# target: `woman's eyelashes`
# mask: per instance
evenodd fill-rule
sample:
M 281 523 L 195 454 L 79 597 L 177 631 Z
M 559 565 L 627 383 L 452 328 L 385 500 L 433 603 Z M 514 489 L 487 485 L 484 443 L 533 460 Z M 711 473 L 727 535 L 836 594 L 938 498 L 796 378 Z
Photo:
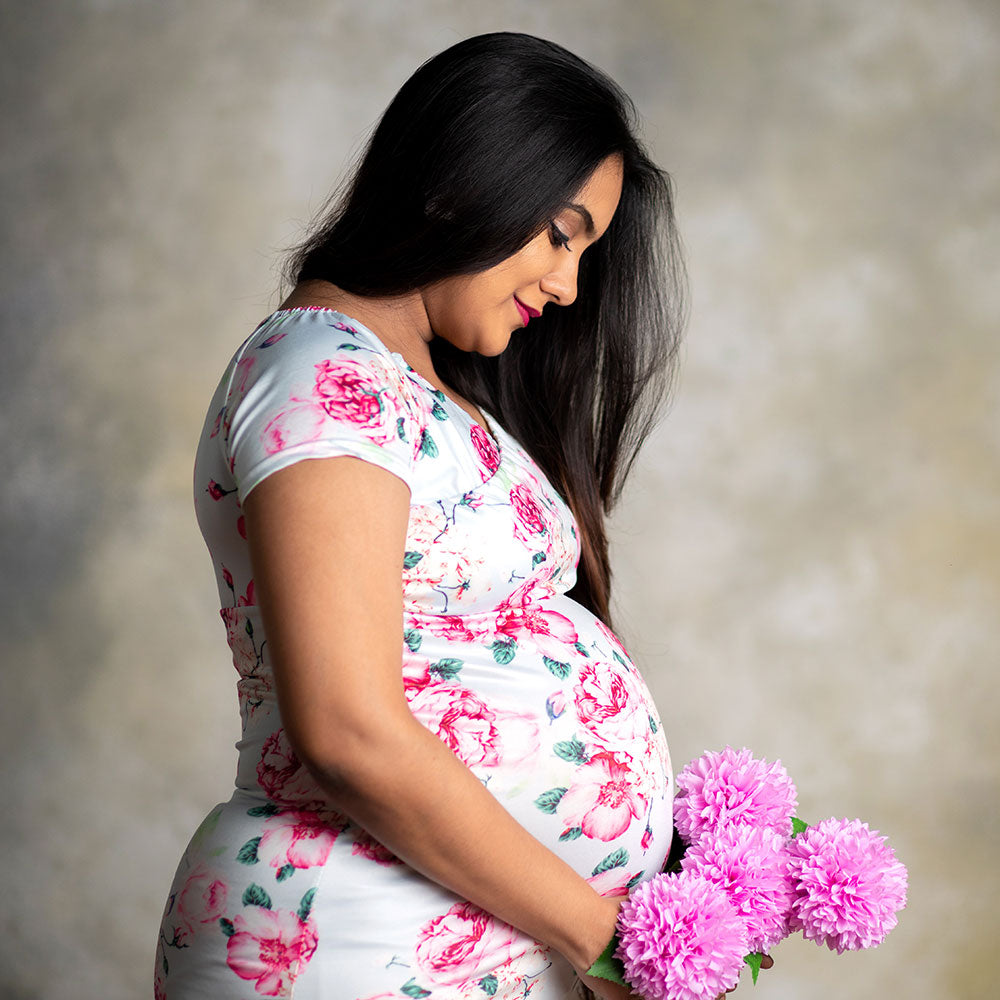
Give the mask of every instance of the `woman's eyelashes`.
M 570 237 L 559 228 L 555 221 L 550 221 L 551 236 L 553 244 L 561 246 L 571 252 L 569 245 Z

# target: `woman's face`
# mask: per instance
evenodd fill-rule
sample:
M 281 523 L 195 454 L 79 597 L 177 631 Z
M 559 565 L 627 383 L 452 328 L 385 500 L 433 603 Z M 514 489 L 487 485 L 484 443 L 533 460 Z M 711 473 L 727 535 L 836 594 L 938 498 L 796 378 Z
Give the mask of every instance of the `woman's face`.
M 548 304 L 569 305 L 576 299 L 578 266 L 581 254 L 607 231 L 621 196 L 623 171 L 621 157 L 615 154 L 602 162 L 575 195 L 553 216 L 549 226 L 511 257 L 486 271 L 444 279 L 421 291 L 431 330 L 458 348 L 488 356 L 498 355 L 507 347 L 512 333 L 525 325 Z

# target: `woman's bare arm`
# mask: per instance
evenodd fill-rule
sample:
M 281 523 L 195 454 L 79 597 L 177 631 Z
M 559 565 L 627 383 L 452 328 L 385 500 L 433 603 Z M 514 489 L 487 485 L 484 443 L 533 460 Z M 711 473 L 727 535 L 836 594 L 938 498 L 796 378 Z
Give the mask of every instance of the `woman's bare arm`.
M 601 898 L 583 878 L 521 826 L 446 745 L 414 718 L 405 701 L 401 672 L 402 626 L 401 574 L 410 496 L 404 482 L 383 469 L 350 457 L 303 461 L 272 475 L 254 489 L 244 504 L 256 591 L 266 631 L 282 717 L 289 740 L 331 801 L 411 867 L 563 954 L 578 970 L 588 969 L 613 934 L 619 901 Z M 626 997 L 627 990 L 587 980 L 605 997 Z

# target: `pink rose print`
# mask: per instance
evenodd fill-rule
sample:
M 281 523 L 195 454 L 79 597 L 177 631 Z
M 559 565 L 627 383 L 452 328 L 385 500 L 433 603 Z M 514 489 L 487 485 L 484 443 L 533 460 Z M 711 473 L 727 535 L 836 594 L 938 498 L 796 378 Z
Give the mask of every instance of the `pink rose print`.
M 477 642 L 489 634 L 489 630 L 482 622 L 481 618 L 472 616 L 446 615 L 411 616 L 407 617 L 406 623 L 408 628 L 424 631 L 433 636 L 461 642 Z
M 470 903 L 460 903 L 451 907 L 447 913 L 428 922 L 419 931 L 415 955 L 417 964 L 426 979 L 433 985 L 454 986 L 485 975 L 524 954 L 531 942 L 512 927 L 496 919 Z
M 587 880 L 599 895 L 606 897 L 622 897 L 627 896 L 630 890 L 630 886 L 634 884 L 641 871 L 629 872 L 626 868 L 616 867 L 587 878 Z
M 290 865 L 298 870 L 325 864 L 332 846 L 343 828 L 343 821 L 334 813 L 327 814 L 306 810 L 296 810 L 278 814 L 265 820 L 257 852 L 258 857 L 277 869 Z
M 491 768 L 501 762 L 501 737 L 495 724 L 496 716 L 479 697 L 468 690 L 443 683 L 431 684 L 407 691 L 411 711 L 420 722 L 433 732 L 468 766 L 482 765 Z
M 326 360 L 315 365 L 317 372 L 313 396 L 323 411 L 334 419 L 355 424 L 365 429 L 369 438 L 375 443 L 384 444 L 396 439 L 396 413 L 402 406 L 392 393 L 389 385 L 398 378 L 398 373 L 378 358 L 370 358 L 363 364 L 351 359 Z M 392 400 L 397 405 L 385 407 L 384 399 Z M 382 378 L 374 378 L 375 373 L 381 374 Z
M 567 646 L 572 646 L 579 638 L 571 620 L 559 612 L 544 610 L 538 603 L 530 603 L 526 594 L 523 603 L 512 603 L 509 599 L 498 606 L 495 628 L 499 635 L 516 640 L 524 639 L 532 640 L 544 655 L 556 660 L 564 660 Z
M 588 763 L 580 767 L 574 775 L 574 782 L 560 800 L 557 809 L 567 828 L 580 827 L 586 837 L 608 842 L 622 835 L 634 819 L 641 816 L 645 807 L 645 800 L 637 786 L 637 777 L 631 769 L 612 754 L 601 752 L 593 756 Z
M 236 607 L 220 608 L 220 615 L 224 622 L 227 633 L 227 641 L 233 655 L 233 665 L 242 678 L 255 672 L 258 665 L 257 655 L 252 636 L 246 629 L 246 614 Z
M 419 673 L 412 667 L 404 671 L 404 687 L 411 712 L 427 728 L 433 732 L 468 766 L 496 767 L 502 764 L 516 765 L 536 755 L 539 746 L 537 725 L 531 716 L 492 707 L 471 691 L 451 683 L 431 681 L 426 669 Z
M 207 492 L 214 501 L 220 501 L 226 496 L 236 491 L 234 490 L 226 490 L 218 483 L 214 479 L 210 479 L 207 488 Z
M 628 676 L 606 664 L 587 661 L 580 667 L 578 680 L 573 692 L 579 719 L 587 728 L 594 742 L 606 749 L 631 748 L 644 742 L 649 734 L 648 713 L 643 695 L 633 687 Z
M 323 794 L 288 742 L 284 729 L 280 727 L 265 740 L 256 771 L 259 785 L 270 800 L 281 805 L 288 805 L 309 810 L 322 809 L 326 804 Z
M 247 387 L 250 374 L 256 363 L 256 358 L 252 355 L 245 355 L 237 364 L 234 373 L 231 391 L 241 395 L 245 393 Z
M 366 831 L 359 830 L 354 840 L 351 851 L 352 855 L 364 857 L 386 867 L 404 863 L 393 854 L 383 845 L 372 837 Z
M 509 497 L 516 516 L 515 529 L 520 537 L 529 544 L 533 543 L 531 536 L 545 532 L 547 527 L 545 515 L 531 489 L 520 482 L 510 490 Z
M 550 695 L 546 701 L 546 712 L 551 722 L 562 716 L 566 708 L 566 701 L 565 696 L 562 690 L 557 690 Z
M 537 724 L 531 715 L 518 713 L 503 709 L 493 708 L 497 727 L 501 735 L 502 763 L 509 766 L 516 766 L 529 760 L 537 754 L 539 749 L 539 737 Z
M 294 982 L 314 953 L 318 938 L 313 919 L 302 920 L 292 910 L 274 910 L 252 905 L 233 918 L 234 933 L 227 941 L 227 964 L 234 973 L 244 980 L 255 980 L 256 993 L 266 996 L 289 996 Z
M 204 864 L 200 864 L 189 873 L 177 901 L 177 915 L 180 923 L 175 932 L 177 944 L 181 945 L 204 924 L 215 924 L 225 911 L 227 896 L 227 886 L 219 874 L 208 869 Z
M 280 411 L 268 422 L 261 435 L 266 454 L 276 454 L 290 447 L 315 441 L 320 437 L 325 421 L 325 414 L 320 408 L 310 403 L 300 403 Z
M 500 464 L 500 454 L 494 442 L 486 430 L 477 423 L 473 423 L 470 433 L 471 439 L 483 467 L 480 471 L 481 478 L 485 482 L 495 474 Z

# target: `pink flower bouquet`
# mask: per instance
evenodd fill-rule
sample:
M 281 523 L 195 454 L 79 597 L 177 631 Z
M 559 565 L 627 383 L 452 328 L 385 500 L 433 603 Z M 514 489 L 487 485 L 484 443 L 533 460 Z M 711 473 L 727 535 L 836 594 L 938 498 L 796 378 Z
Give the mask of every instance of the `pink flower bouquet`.
M 683 857 L 671 870 L 635 887 L 621 909 L 617 935 L 589 973 L 630 986 L 648 1000 L 711 1000 L 736 985 L 743 963 L 750 965 L 755 983 L 764 954 L 793 931 L 838 952 L 878 946 L 893 927 L 906 901 L 907 873 L 884 838 L 860 821 L 829 819 L 811 827 L 794 817 L 797 790 L 779 761 L 772 764 L 728 747 L 720 752 L 707 752 L 678 775 L 674 822 L 685 846 Z

